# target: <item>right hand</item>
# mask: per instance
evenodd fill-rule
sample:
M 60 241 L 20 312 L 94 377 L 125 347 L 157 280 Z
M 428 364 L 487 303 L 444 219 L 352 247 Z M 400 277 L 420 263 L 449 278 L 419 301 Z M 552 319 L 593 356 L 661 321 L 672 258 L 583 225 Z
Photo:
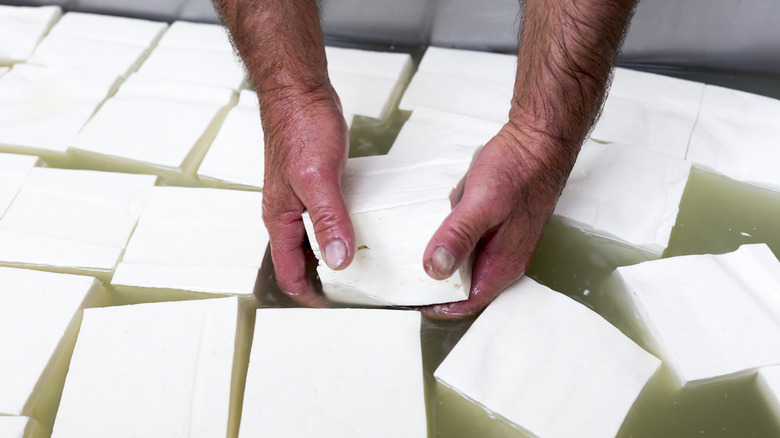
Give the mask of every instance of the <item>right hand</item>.
M 355 252 L 354 233 L 341 190 L 341 176 L 346 164 L 349 145 L 348 129 L 342 113 L 339 97 L 329 85 L 313 90 L 297 91 L 285 90 L 273 96 L 265 95 L 260 97 L 261 116 L 265 138 L 265 167 L 263 197 L 263 218 L 269 233 L 271 252 L 277 284 L 284 292 L 301 305 L 319 307 L 325 305 L 324 297 L 316 291 L 307 273 L 306 256 L 303 245 L 306 235 L 301 216 L 304 211 L 308 211 L 313 223 L 315 234 L 325 262 L 332 269 L 344 269 L 350 264 Z

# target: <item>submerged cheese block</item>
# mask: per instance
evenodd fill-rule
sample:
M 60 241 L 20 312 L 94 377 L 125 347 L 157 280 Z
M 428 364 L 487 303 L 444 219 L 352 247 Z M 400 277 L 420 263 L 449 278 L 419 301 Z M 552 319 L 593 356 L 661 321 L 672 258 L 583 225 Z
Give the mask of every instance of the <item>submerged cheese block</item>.
M 2 44 L 0 48 L 0 65 L 10 64 L 25 61 L 33 52 L 36 46 L 61 15 L 61 8 L 56 6 L 28 7 L 0 5 L 0 40 Z
M 51 437 L 171 437 L 175 436 L 212 437 L 228 435 L 232 392 L 237 331 L 242 324 L 237 297 L 216 299 L 159 303 L 90 309 L 85 311 Z M 84 419 L 85 411 L 94 414 L 88 421 Z
M 721 255 L 693 255 L 646 262 L 616 269 L 614 276 L 615 298 L 621 297 L 628 307 L 625 313 L 635 317 L 636 330 L 646 347 L 663 360 L 673 373 L 681 386 L 696 384 L 754 372 L 757 368 L 780 363 L 780 345 L 776 342 L 780 335 L 780 263 L 765 244 L 744 245 L 734 252 Z
M 344 111 L 352 114 L 381 119 L 386 118 L 394 107 L 403 87 L 407 83 L 412 71 L 412 61 L 410 55 L 403 53 L 392 53 L 333 47 L 326 47 L 326 55 L 328 59 L 328 70 L 331 81 L 340 98 Z
M 170 26 L 159 41 L 158 46 L 165 47 L 220 51 L 225 52 L 234 52 L 227 29 L 221 25 L 189 22 L 183 21 L 174 21 Z
M 200 165 L 197 173 L 200 178 L 260 189 L 263 185 L 264 163 L 264 137 L 259 112 L 258 102 L 256 93 L 248 90 L 241 90 L 238 105 L 231 109 Z
M 0 416 L 0 436 L 7 438 L 36 438 L 42 436 L 38 434 L 39 429 L 36 421 L 28 417 L 18 416 Z
M 441 148 L 432 148 L 416 153 L 354 158 L 349 160 L 342 178 L 342 189 L 355 233 L 357 251 L 352 263 L 345 270 L 333 271 L 321 262 L 318 272 L 325 293 L 332 301 L 366 305 L 423 305 L 466 300 L 470 287 L 470 264 L 465 262 L 463 267 L 447 280 L 434 280 L 425 273 L 422 262 L 423 253 L 430 239 L 451 210 L 450 194 L 467 172 L 476 148 L 461 146 L 448 146 Z M 315 255 L 321 260 L 321 250 L 314 234 L 314 224 L 306 212 L 303 219 Z
M 696 122 L 705 84 L 665 76 L 619 68 L 615 68 L 611 87 L 599 120 L 594 127 L 591 138 L 603 142 L 629 144 L 644 147 L 681 159 L 685 158 L 690 137 Z
M 777 171 L 777 167 L 780 162 L 780 125 L 776 122 L 780 117 L 780 100 L 734 90 L 713 86 L 706 86 L 704 93 L 700 115 L 691 139 L 687 159 L 695 165 L 724 175 L 735 180 L 748 182 L 775 190 L 780 190 L 780 175 Z
M 46 168 L 33 168 L 22 188 L 0 222 L 0 264 L 43 266 L 105 272 L 112 271 L 135 226 L 145 200 L 145 195 L 155 182 L 157 177 L 150 175 L 137 175 L 90 171 Z
M 72 148 L 101 155 L 105 159 L 120 159 L 116 167 L 131 163 L 145 167 L 181 172 L 190 161 L 197 161 L 197 157 L 209 142 L 220 114 L 234 100 L 234 93 L 231 89 L 211 87 L 143 76 L 135 73 L 124 83 L 115 96 L 107 101 L 84 128 L 72 143 Z
M 410 111 L 416 106 L 425 106 L 436 109 L 502 123 L 507 121 L 515 78 L 516 56 L 472 51 L 429 47 L 426 52 L 399 105 L 400 109 Z
M 102 71 L 122 76 L 126 76 L 137 69 L 146 53 L 147 47 L 106 41 L 83 37 L 57 34 L 48 36 L 42 41 L 28 61 L 31 64 L 55 67 L 66 67 L 80 69 Z
M 87 38 L 107 42 L 146 47 L 154 46 L 168 25 L 162 22 L 123 17 L 77 12 L 68 12 L 62 16 L 49 33 L 49 37 L 59 35 Z
M 81 310 L 87 305 L 100 285 L 95 278 L 10 268 L 0 268 L 0 348 L 3 353 L 0 358 L 0 420 L 5 415 L 32 415 L 36 409 L 36 404 L 45 388 L 54 369 L 63 364 L 66 346 L 76 335 Z
M 40 158 L 34 156 L 10 154 L 0 153 L 0 218 L 4 214 L 7 209 L 18 193 L 32 168 L 41 164 Z
M 565 296 L 537 283 L 526 277 L 499 296 L 479 317 L 434 373 L 437 380 L 512 423 L 532 437 L 604 437 L 616 435 L 626 415 L 644 386 L 660 366 L 660 361 L 642 349 L 593 311 Z
M 763 368 L 758 372 L 757 383 L 760 391 L 765 401 L 778 420 L 780 420 L 780 366 L 772 366 L 770 367 Z
M 672 228 L 675 224 L 680 203 L 690 172 L 690 164 L 682 160 L 641 147 L 617 144 L 606 145 L 588 141 L 583 147 L 554 212 L 555 216 L 593 233 L 617 239 L 660 256 L 668 244 Z
M 355 309 L 259 309 L 257 313 L 254 337 L 245 391 L 239 437 L 271 436 L 279 438 L 310 437 L 427 437 L 427 433 L 420 335 L 420 312 Z
M 428 147 L 455 144 L 478 146 L 483 145 L 499 132 L 502 127 L 500 123 L 492 122 L 476 118 L 434 109 L 422 106 L 418 106 L 413 109 L 411 116 L 403 125 L 388 154 L 405 153 Z
M 262 221 L 262 198 L 261 193 L 216 189 L 169 187 L 155 187 L 112 279 L 112 285 L 170 289 L 214 293 L 252 294 L 268 241 L 268 236 Z
M 242 61 L 232 52 L 224 51 L 169 47 L 157 46 L 139 69 L 140 74 L 206 85 L 237 89 L 244 83 L 245 73 Z
M 0 77 L 0 150 L 7 151 L 44 154 L 62 154 L 99 105 L 115 88 L 118 78 L 116 74 L 73 69 L 44 67 L 25 64 L 15 65 L 12 71 Z

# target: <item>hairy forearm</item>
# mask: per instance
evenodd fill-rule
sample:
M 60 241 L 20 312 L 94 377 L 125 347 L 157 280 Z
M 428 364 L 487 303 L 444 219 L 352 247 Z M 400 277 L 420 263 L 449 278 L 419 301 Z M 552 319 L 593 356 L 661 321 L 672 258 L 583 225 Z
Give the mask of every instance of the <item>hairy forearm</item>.
M 221 16 L 222 20 L 229 30 L 236 49 L 244 61 L 250 80 L 258 92 L 261 101 L 271 99 L 281 99 L 306 93 L 329 86 L 323 39 L 316 0 L 213 0 Z
M 509 128 L 517 128 L 527 135 L 546 138 L 557 147 L 529 152 L 541 160 L 557 162 L 556 167 L 567 168 L 567 174 L 573 164 L 581 144 L 598 116 L 616 56 L 637 0 L 526 0 L 523 29 L 520 36 L 517 77 L 510 116 Z M 541 141 L 542 148 L 548 141 Z

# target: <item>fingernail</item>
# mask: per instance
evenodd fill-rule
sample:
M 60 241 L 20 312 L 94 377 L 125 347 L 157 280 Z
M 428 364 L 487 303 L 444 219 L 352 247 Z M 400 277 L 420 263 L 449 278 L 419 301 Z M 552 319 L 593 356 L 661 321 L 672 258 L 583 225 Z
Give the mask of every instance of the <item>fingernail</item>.
M 347 248 L 344 242 L 339 239 L 328 244 L 325 248 L 323 256 L 328 267 L 332 269 L 337 269 L 343 264 L 347 257 Z
M 434 252 L 432 258 L 432 269 L 434 273 L 442 277 L 448 277 L 451 275 L 455 262 L 455 256 L 447 249 L 443 247 L 438 247 Z

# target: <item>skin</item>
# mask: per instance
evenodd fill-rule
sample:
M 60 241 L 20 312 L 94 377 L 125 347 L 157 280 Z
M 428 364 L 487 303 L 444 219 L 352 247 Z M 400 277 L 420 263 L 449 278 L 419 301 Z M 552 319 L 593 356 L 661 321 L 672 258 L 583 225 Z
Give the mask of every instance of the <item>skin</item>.
M 456 318 L 476 314 L 525 273 L 530 263 L 582 144 L 599 113 L 614 61 L 635 5 L 635 0 L 527 0 L 519 46 L 517 73 L 508 123 L 482 148 L 467 177 L 461 199 L 431 239 L 421 260 L 428 275 L 436 279 L 448 278 L 474 254 L 471 292 L 467 301 L 422 308 L 427 317 Z M 281 289 L 302 305 L 319 306 L 326 304 L 307 275 L 304 245 L 306 235 L 300 214 L 308 209 L 326 264 L 333 269 L 347 268 L 356 251 L 354 233 L 341 193 L 340 181 L 348 153 L 348 133 L 337 94 L 330 84 L 317 5 L 315 0 L 214 0 L 258 93 L 265 137 L 264 221 L 268 229 L 276 279 Z

